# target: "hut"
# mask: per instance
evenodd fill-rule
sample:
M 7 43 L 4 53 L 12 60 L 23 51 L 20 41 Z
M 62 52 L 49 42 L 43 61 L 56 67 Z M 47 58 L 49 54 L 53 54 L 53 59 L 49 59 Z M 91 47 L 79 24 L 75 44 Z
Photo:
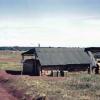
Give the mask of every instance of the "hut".
M 23 65 L 23 73 L 24 71 L 27 72 L 28 70 L 28 73 L 33 73 L 35 75 L 42 75 L 46 72 L 50 73 L 51 70 L 51 72 L 54 71 L 62 72 L 65 71 L 84 71 L 88 69 L 89 67 L 90 69 L 91 61 L 91 60 L 87 53 L 84 50 L 84 48 L 74 48 L 58 47 L 59 48 L 55 47 L 36 47 L 34 48 L 29 50 L 29 51 L 22 53 L 22 57 L 24 61 Z M 27 56 L 33 56 L 33 59 L 29 60 L 26 60 L 25 62 L 24 57 Z M 27 62 L 27 64 L 24 64 L 25 63 Z M 29 67 L 30 66 L 32 67 Z

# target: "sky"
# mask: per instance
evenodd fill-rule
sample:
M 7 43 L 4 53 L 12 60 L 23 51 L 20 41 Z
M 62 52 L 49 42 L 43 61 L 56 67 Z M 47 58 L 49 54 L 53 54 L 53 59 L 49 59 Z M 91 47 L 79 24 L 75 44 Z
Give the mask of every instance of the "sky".
M 42 46 L 46 46 L 63 47 L 88 47 L 93 46 L 95 47 L 100 46 L 100 0 L 0 0 L 0 46 L 38 46 L 39 43 L 41 47 Z

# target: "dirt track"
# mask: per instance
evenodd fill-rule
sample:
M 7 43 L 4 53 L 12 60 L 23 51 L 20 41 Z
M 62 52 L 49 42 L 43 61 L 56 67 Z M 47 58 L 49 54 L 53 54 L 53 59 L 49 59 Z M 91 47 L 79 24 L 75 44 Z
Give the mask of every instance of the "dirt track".
M 16 58 L 0 58 L 0 62 L 20 62 L 22 60 L 18 59 L 16 61 Z
M 2 84 L 0 82 L 0 100 L 17 100 L 15 97 L 8 93 L 6 89 L 2 87 Z
M 7 91 L 6 88 L 3 87 L 3 83 L 1 81 L 0 84 L 0 100 L 16 100 L 18 99 L 11 94 L 7 92 L 9 91 Z M 7 75 L 7 73 L 3 71 L 0 71 L 0 78 L 7 77 L 9 77 L 9 75 Z

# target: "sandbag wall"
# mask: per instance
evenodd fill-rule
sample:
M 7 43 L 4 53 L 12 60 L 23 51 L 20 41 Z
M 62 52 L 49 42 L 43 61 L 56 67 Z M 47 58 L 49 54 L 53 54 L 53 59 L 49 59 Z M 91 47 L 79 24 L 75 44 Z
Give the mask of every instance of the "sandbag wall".
M 69 71 L 57 71 L 55 70 L 51 72 L 51 76 L 54 77 L 66 77 L 68 72 Z

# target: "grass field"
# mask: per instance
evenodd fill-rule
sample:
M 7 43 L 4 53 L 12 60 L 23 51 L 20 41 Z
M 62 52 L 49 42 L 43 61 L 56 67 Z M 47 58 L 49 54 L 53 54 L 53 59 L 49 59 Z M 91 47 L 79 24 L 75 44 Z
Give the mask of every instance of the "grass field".
M 9 92 L 16 93 L 12 91 L 17 91 L 17 92 L 17 95 L 19 91 L 20 96 L 18 100 L 39 100 L 37 99 L 32 99 L 34 98 L 45 97 L 46 99 L 47 100 L 100 100 L 100 75 L 96 75 L 92 74 L 90 75 L 86 73 L 88 72 L 72 72 L 74 73 L 69 73 L 68 72 L 67 77 L 58 77 L 60 78 L 54 77 L 45 77 L 47 76 L 41 77 L 28 76 L 22 75 L 24 76 L 18 75 L 11 75 L 10 77 L 6 77 L 9 75 L 7 75 L 4 77 L 0 77 L 0 82 L 4 84 L 5 84 L 8 88 L 13 89 Z M 2 51 L 0 53 L 1 56 L 0 57 L 0 69 L 3 70 L 9 70 L 7 69 L 14 70 L 21 70 L 20 64 L 21 58 L 20 54 L 22 53 L 20 52 Z M 13 95 L 17 96 L 15 94 Z M 41 100 L 43 99 L 38 99 Z
M 22 67 L 21 60 L 21 52 L 19 51 L 9 51 L 5 50 L 7 51 L 0 51 L 0 70 L 21 70 L 21 65 Z

